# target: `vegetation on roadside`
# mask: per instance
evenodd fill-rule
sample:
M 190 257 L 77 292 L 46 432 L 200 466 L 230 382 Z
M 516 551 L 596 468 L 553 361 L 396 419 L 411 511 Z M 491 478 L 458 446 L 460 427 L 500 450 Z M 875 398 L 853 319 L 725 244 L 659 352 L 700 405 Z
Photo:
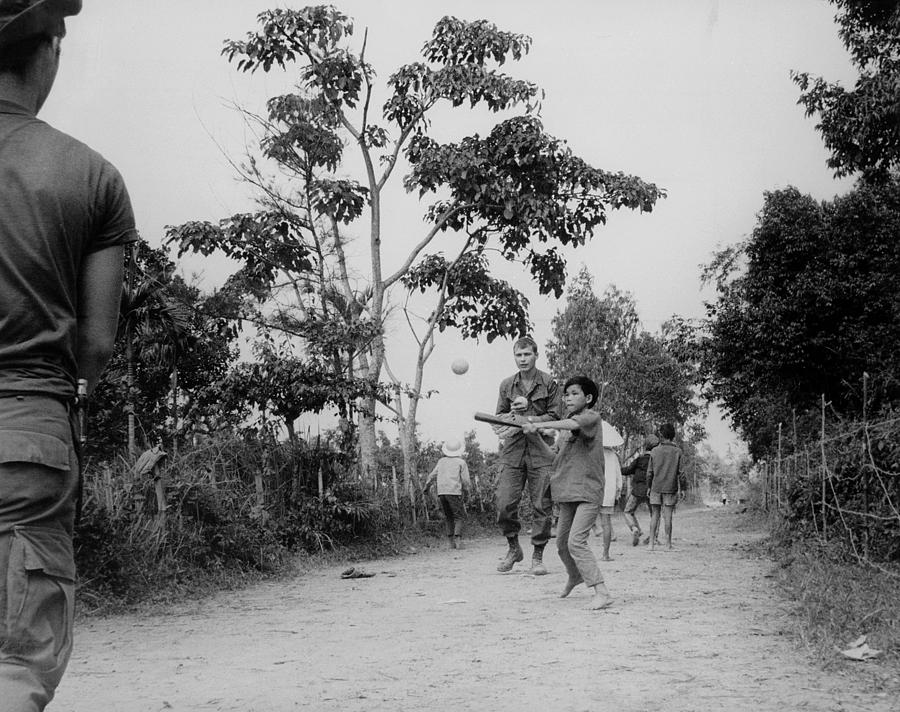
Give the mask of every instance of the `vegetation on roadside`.
M 822 545 L 813 540 L 795 538 L 790 526 L 775 524 L 772 535 L 768 541 L 768 552 L 776 561 L 775 578 L 788 600 L 794 601 L 791 624 L 797 637 L 819 664 L 827 668 L 852 664 L 854 674 L 867 673 L 879 684 L 900 690 L 900 678 L 897 673 L 900 656 L 900 577 L 849 561 L 848 552 L 833 544 Z M 869 647 L 883 652 L 874 662 L 850 661 L 839 653 L 862 635 L 866 635 Z
M 373 477 L 363 480 L 345 453 L 328 437 L 316 444 L 268 441 L 249 430 L 240 437 L 209 438 L 171 457 L 130 459 L 124 456 L 113 462 L 92 464 L 86 471 L 82 516 L 76 531 L 77 595 L 82 612 L 111 612 L 140 604 L 194 597 L 292 571 L 303 562 L 325 557 L 348 558 L 393 554 L 440 536 L 441 518 L 436 500 L 415 489 L 401 491 L 392 478 L 402 457 L 398 443 L 381 434 Z M 484 455 L 471 433 L 467 438 L 467 460 L 475 483 L 468 501 L 472 533 L 494 517 L 491 502 L 496 474 L 491 455 Z M 419 446 L 420 467 L 430 467 L 439 455 L 440 443 L 427 442 Z
M 838 652 L 865 633 L 870 647 L 881 650 L 885 666 L 867 665 L 864 670 L 892 669 L 894 687 L 900 688 L 895 666 L 900 656 L 900 440 L 900 386 L 897 344 L 900 339 L 900 240 L 900 134 L 896 108 L 900 91 L 900 9 L 896 3 L 876 0 L 831 0 L 836 9 L 837 31 L 859 74 L 851 88 L 804 72 L 792 73 L 808 117 L 815 117 L 835 175 L 857 179 L 850 192 L 822 202 L 791 186 L 767 192 L 755 226 L 747 239 L 718 251 L 703 276 L 717 291 L 692 339 L 707 397 L 719 402 L 746 443 L 756 466 L 756 484 L 772 524 L 771 552 L 779 563 L 777 578 L 795 605 L 798 636 L 824 665 L 846 660 Z

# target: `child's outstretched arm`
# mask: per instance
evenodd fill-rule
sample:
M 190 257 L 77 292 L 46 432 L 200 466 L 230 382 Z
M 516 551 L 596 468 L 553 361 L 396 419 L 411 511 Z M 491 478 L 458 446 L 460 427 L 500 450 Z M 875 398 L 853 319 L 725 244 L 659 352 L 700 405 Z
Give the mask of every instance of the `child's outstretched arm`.
M 526 433 L 534 433 L 541 429 L 548 429 L 567 430 L 571 431 L 578 430 L 583 426 L 571 418 L 566 418 L 561 420 L 534 422 L 527 422 L 522 424 L 522 430 Z

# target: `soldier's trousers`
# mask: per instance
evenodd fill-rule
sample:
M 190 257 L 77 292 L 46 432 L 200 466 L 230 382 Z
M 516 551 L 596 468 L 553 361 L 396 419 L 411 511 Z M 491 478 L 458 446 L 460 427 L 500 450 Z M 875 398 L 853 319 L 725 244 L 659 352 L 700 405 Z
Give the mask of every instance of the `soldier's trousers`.
M 50 397 L 34 395 L 0 396 L 0 712 L 33 712 L 42 710 L 52 698 L 65 670 L 72 648 L 75 570 L 72 539 L 75 507 L 78 485 L 78 465 L 67 407 L 60 401 Z

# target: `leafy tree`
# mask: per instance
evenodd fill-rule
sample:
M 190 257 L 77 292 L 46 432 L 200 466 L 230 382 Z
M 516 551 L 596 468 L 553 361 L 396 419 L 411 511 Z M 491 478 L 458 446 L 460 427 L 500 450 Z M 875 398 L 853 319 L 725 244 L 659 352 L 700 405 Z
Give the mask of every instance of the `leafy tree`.
M 367 379 L 353 379 L 334 369 L 319 356 L 314 355 L 304 360 L 294 357 L 290 349 L 278 345 L 270 333 L 264 333 L 254 343 L 255 361 L 237 364 L 216 387 L 221 394 L 223 408 L 239 417 L 248 415 L 253 411 L 261 414 L 262 429 L 270 433 L 274 430 L 272 416 L 286 429 L 292 446 L 298 444 L 294 423 L 303 413 L 317 413 L 329 406 L 340 406 L 369 393 L 371 385 Z
M 595 294 L 592 275 L 584 265 L 569 286 L 566 309 L 554 315 L 551 325 L 555 339 L 547 345 L 548 365 L 561 378 L 580 373 L 588 375 L 597 381 L 602 388 L 601 398 L 606 400 L 609 396 L 605 388 L 615 382 L 621 371 L 625 354 L 637 336 L 640 323 L 633 297 L 610 286 L 601 298 Z
M 297 92 L 269 100 L 265 116 L 252 117 L 264 133 L 259 148 L 264 159 L 276 164 L 285 181 L 267 179 L 255 158 L 246 169 L 247 178 L 262 191 L 262 212 L 235 216 L 217 225 L 193 222 L 170 230 L 169 237 L 183 251 L 221 251 L 242 262 L 241 273 L 261 302 L 278 303 L 277 315 L 287 315 L 284 294 L 293 292 L 296 333 L 306 336 L 313 300 L 321 319 L 343 319 L 350 328 L 363 321 L 372 325 L 372 338 L 362 347 L 344 352 L 343 368 L 375 384 L 386 375 L 394 394 L 383 400 L 398 421 L 406 476 L 414 476 L 416 408 L 423 392 L 424 367 L 435 346 L 435 332 L 454 327 L 466 337 L 507 337 L 528 332 L 527 300 L 518 289 L 492 275 L 488 253 L 524 264 L 542 294 L 561 295 L 566 269 L 559 247 L 582 245 L 606 220 L 609 211 L 621 208 L 650 211 L 664 192 L 636 177 L 597 169 L 572 154 L 564 142 L 546 134 L 536 114 L 541 92 L 535 84 L 502 74 L 497 68 L 508 60 L 518 60 L 531 49 L 529 37 L 502 31 L 486 21 L 467 22 L 449 16 L 440 20 L 422 50 L 422 60 L 402 66 L 389 76 L 379 118 L 374 69 L 365 60 L 366 38 L 359 49 L 352 48 L 353 22 L 332 6 L 316 6 L 300 10 L 276 9 L 259 14 L 260 31 L 226 42 L 223 52 L 243 72 L 297 65 Z M 402 185 L 421 199 L 432 196 L 424 211 L 426 226 L 395 265 L 383 263 L 383 241 L 389 237 L 382 232 L 382 198 L 396 167 L 405 159 L 409 169 Z M 398 287 L 429 294 L 434 305 L 422 321 L 405 313 L 419 347 L 414 376 L 403 380 L 390 371 L 383 329 L 391 307 L 390 293 Z M 429 133 L 433 115 L 441 104 L 482 106 L 496 113 L 524 106 L 524 113 L 501 120 L 488 132 L 441 145 Z M 349 264 L 345 226 L 364 216 L 368 212 L 368 260 L 361 290 Z M 375 461 L 375 388 L 359 402 L 359 437 L 363 462 Z M 357 150 L 364 166 L 359 181 L 347 179 L 346 147 Z M 259 309 L 255 318 L 272 326 L 271 312 Z
M 900 168 L 900 4 L 892 0 L 831 0 L 838 10 L 836 19 L 840 27 L 839 34 L 859 72 L 854 88 L 850 90 L 820 77 L 812 78 L 807 72 L 793 73 L 793 79 L 803 92 L 798 103 L 805 105 L 807 116 L 816 115 L 819 120 L 817 127 L 832 155 L 827 162 L 839 177 L 859 172 L 868 180 L 884 180 Z
M 745 243 L 719 253 L 707 269 L 704 278 L 714 280 L 719 297 L 708 306 L 700 344 L 708 396 L 719 399 L 756 458 L 762 456 L 776 441 L 779 423 L 789 423 L 809 410 L 818 410 L 822 395 L 839 414 L 860 413 L 863 403 L 863 375 L 869 374 L 868 406 L 871 412 L 900 398 L 898 343 L 900 336 L 900 287 L 896 278 L 900 265 L 900 193 L 895 181 L 881 187 L 862 185 L 847 195 L 822 204 L 792 188 L 767 193 L 753 233 Z
M 694 400 L 694 366 L 688 361 L 678 359 L 671 353 L 664 338 L 639 331 L 640 325 L 633 297 L 610 286 L 600 298 L 593 291 L 593 278 L 584 266 L 569 287 L 566 308 L 553 318 L 552 326 L 554 338 L 547 346 L 548 364 L 560 379 L 582 372 L 601 384 L 601 408 L 606 416 L 622 430 L 627 442 L 653 432 L 660 422 L 688 423 L 701 412 Z M 690 439 L 702 437 L 702 428 L 693 423 Z
M 108 454 L 124 446 L 133 454 L 137 447 L 136 431 L 139 425 L 146 441 L 175 443 L 179 431 L 190 429 L 199 414 L 213 408 L 217 398 L 210 390 L 210 384 L 223 376 L 234 354 L 233 341 L 235 334 L 224 322 L 207 314 L 206 300 L 197 289 L 175 274 L 175 266 L 164 249 L 154 249 L 141 241 L 127 258 L 125 287 L 123 291 L 116 348 L 109 365 L 92 397 L 90 412 L 89 452 Z

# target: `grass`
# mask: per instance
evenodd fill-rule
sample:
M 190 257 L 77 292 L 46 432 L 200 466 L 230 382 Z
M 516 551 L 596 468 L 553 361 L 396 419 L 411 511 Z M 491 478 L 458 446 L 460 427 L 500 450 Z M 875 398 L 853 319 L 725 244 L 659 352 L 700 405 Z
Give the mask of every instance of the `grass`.
M 764 544 L 768 554 L 776 560 L 775 579 L 788 599 L 794 602 L 794 614 L 788 622 L 792 632 L 820 666 L 827 670 L 848 671 L 867 677 L 870 684 L 879 689 L 890 689 L 900 693 L 900 571 L 887 572 L 853 562 L 837 547 L 822 545 L 816 540 L 793 538 L 785 526 L 775 523 L 770 537 Z M 852 661 L 839 653 L 861 635 L 866 635 L 869 647 L 883 651 L 877 660 L 864 662 Z

